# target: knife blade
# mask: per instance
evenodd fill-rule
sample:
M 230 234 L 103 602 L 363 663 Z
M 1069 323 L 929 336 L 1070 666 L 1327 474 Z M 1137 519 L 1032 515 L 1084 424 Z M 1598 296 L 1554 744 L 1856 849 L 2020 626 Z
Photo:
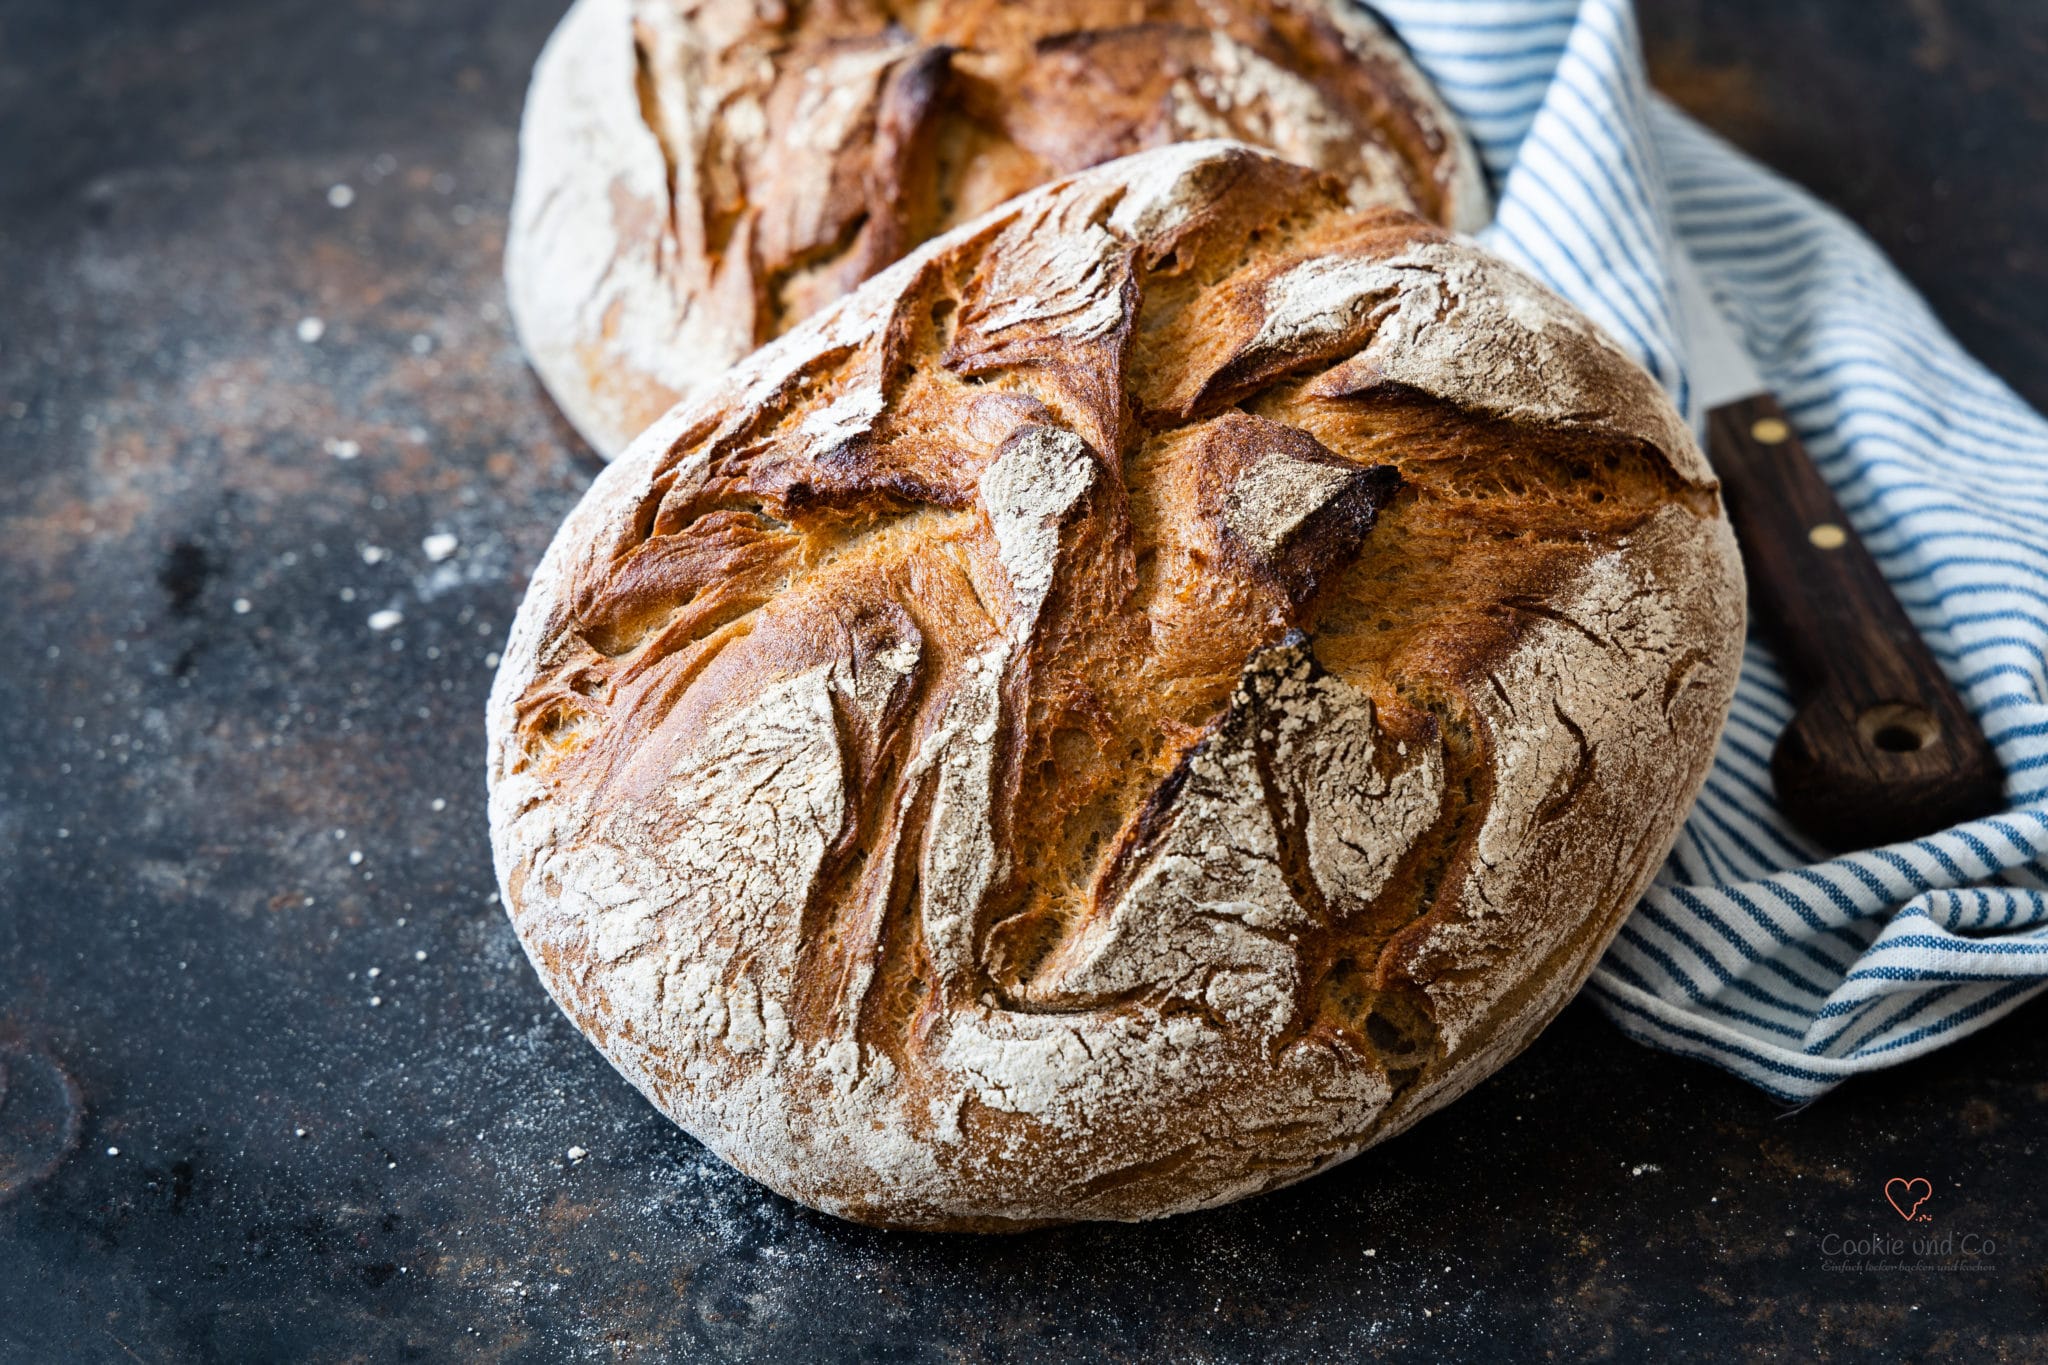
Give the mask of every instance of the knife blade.
M 1783 661 L 1797 710 L 1773 750 L 1771 772 L 1780 808 L 1796 827 L 1831 851 L 1912 839 L 2003 808 L 2004 773 L 1978 722 L 1943 671 L 1862 541 L 1684 249 L 1672 260 L 1682 333 L 1703 446 L 1721 482 L 1723 500 L 1744 557 L 1754 618 Z
M 1707 412 L 1769 390 L 1749 354 L 1713 300 L 1689 253 L 1682 248 L 1675 249 L 1672 265 L 1689 380 L 1695 398 L 1696 428 L 1704 441 Z

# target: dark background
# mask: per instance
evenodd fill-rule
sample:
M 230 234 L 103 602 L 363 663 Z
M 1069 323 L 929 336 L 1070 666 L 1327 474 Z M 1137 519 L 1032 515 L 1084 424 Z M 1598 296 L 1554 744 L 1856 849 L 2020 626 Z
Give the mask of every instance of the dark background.
M 562 0 L 0 0 L 0 1068 L 0 1361 L 779 1358 L 892 1361 L 1115 1360 L 2048 1358 L 2048 1279 L 2042 1271 L 2048 1007 L 2038 1003 L 1930 1059 L 1851 1084 L 1796 1114 L 1711 1069 L 1638 1049 L 1580 1004 L 1502 1074 L 1415 1132 L 1307 1185 L 1204 1216 L 986 1240 L 876 1234 L 792 1207 L 725 1169 L 627 1089 L 545 1000 L 493 898 L 482 797 L 482 700 L 525 575 L 595 467 L 529 379 L 508 330 L 497 276 L 522 85 Z M 2038 0 L 1644 0 L 1654 79 L 1696 113 L 1869 228 L 1967 345 L 2036 404 L 2048 403 L 2048 15 Z M 1822 1238 L 1901 1231 L 1881 1192 L 1890 1176 L 1930 1178 L 1935 1231 L 1993 1238 L 1989 1269 L 1950 1274 L 1824 1270 Z M 421 538 L 445 530 L 461 548 L 430 563 Z

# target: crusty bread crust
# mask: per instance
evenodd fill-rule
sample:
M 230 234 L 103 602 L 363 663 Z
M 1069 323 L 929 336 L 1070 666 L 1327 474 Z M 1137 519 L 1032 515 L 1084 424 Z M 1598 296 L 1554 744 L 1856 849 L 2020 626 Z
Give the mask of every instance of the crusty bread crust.
M 1483 223 L 1488 203 L 1476 157 L 1428 84 L 1389 35 L 1351 0 L 918 0 L 799 0 L 771 7 L 752 0 L 577 0 L 540 57 L 527 104 L 506 260 L 513 319 L 535 367 L 571 421 L 607 459 L 694 387 L 928 238 L 1044 181 L 1154 145 L 1207 137 L 1234 137 L 1342 177 L 1355 204 L 1398 204 L 1460 230 Z
M 597 479 L 538 568 L 500 667 L 489 711 L 492 830 L 505 903 L 541 976 L 569 1015 L 652 1101 L 740 1169 L 804 1203 L 868 1223 L 991 1231 L 1067 1219 L 1156 1217 L 1275 1188 L 1346 1158 L 1463 1092 L 1515 1052 L 1569 999 L 1658 866 L 1704 774 L 1733 693 L 1743 629 L 1741 566 L 1700 452 L 1656 384 L 1572 309 L 1512 268 L 1398 210 L 1353 211 L 1342 184 L 1232 143 L 1193 143 L 1142 154 L 1043 188 L 925 246 L 672 411 Z

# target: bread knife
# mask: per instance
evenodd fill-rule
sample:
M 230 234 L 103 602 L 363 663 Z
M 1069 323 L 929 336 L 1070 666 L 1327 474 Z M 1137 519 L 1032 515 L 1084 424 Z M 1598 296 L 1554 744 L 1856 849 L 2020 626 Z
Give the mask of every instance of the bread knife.
M 1922 836 L 2002 809 L 2004 773 L 1980 726 L 1934 658 L 1682 248 L 1673 261 L 1681 324 L 1698 411 L 1705 413 L 1701 441 L 1722 484 L 1723 499 L 1744 559 L 1755 621 L 1783 662 L 1797 711 L 1771 754 L 1771 772 L 1780 809 L 1795 827 L 1830 850 L 1863 848 Z

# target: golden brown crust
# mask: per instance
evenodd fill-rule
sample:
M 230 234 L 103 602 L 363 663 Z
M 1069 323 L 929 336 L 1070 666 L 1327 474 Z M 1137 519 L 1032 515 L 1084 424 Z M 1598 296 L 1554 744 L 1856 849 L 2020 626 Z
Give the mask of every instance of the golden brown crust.
M 507 265 L 515 321 L 534 363 L 573 421 L 607 457 L 690 389 L 932 236 L 1044 181 L 1150 147 L 1212 136 L 1240 139 L 1342 177 L 1355 204 L 1397 204 L 1459 229 L 1477 226 L 1487 211 L 1475 157 L 1430 89 L 1387 33 L 1348 0 L 1064 0 L 1060 3 L 906 0 L 579 0 L 540 60 L 526 114 Z
M 866 1222 L 988 1230 L 1070 1218 L 1140 1218 L 1209 1205 L 1289 1182 L 1359 1150 L 1465 1090 L 1515 1051 L 1572 994 L 1654 870 L 1698 786 L 1731 696 L 1741 640 L 1740 571 L 1711 479 L 1655 383 L 1568 307 L 1505 265 L 1397 210 L 1353 211 L 1340 183 L 1229 143 L 1150 151 L 1033 193 L 920 249 L 670 414 L 595 483 L 535 574 L 491 699 L 492 824 L 506 903 L 548 987 L 626 1076 L 723 1157 L 796 1199 Z

